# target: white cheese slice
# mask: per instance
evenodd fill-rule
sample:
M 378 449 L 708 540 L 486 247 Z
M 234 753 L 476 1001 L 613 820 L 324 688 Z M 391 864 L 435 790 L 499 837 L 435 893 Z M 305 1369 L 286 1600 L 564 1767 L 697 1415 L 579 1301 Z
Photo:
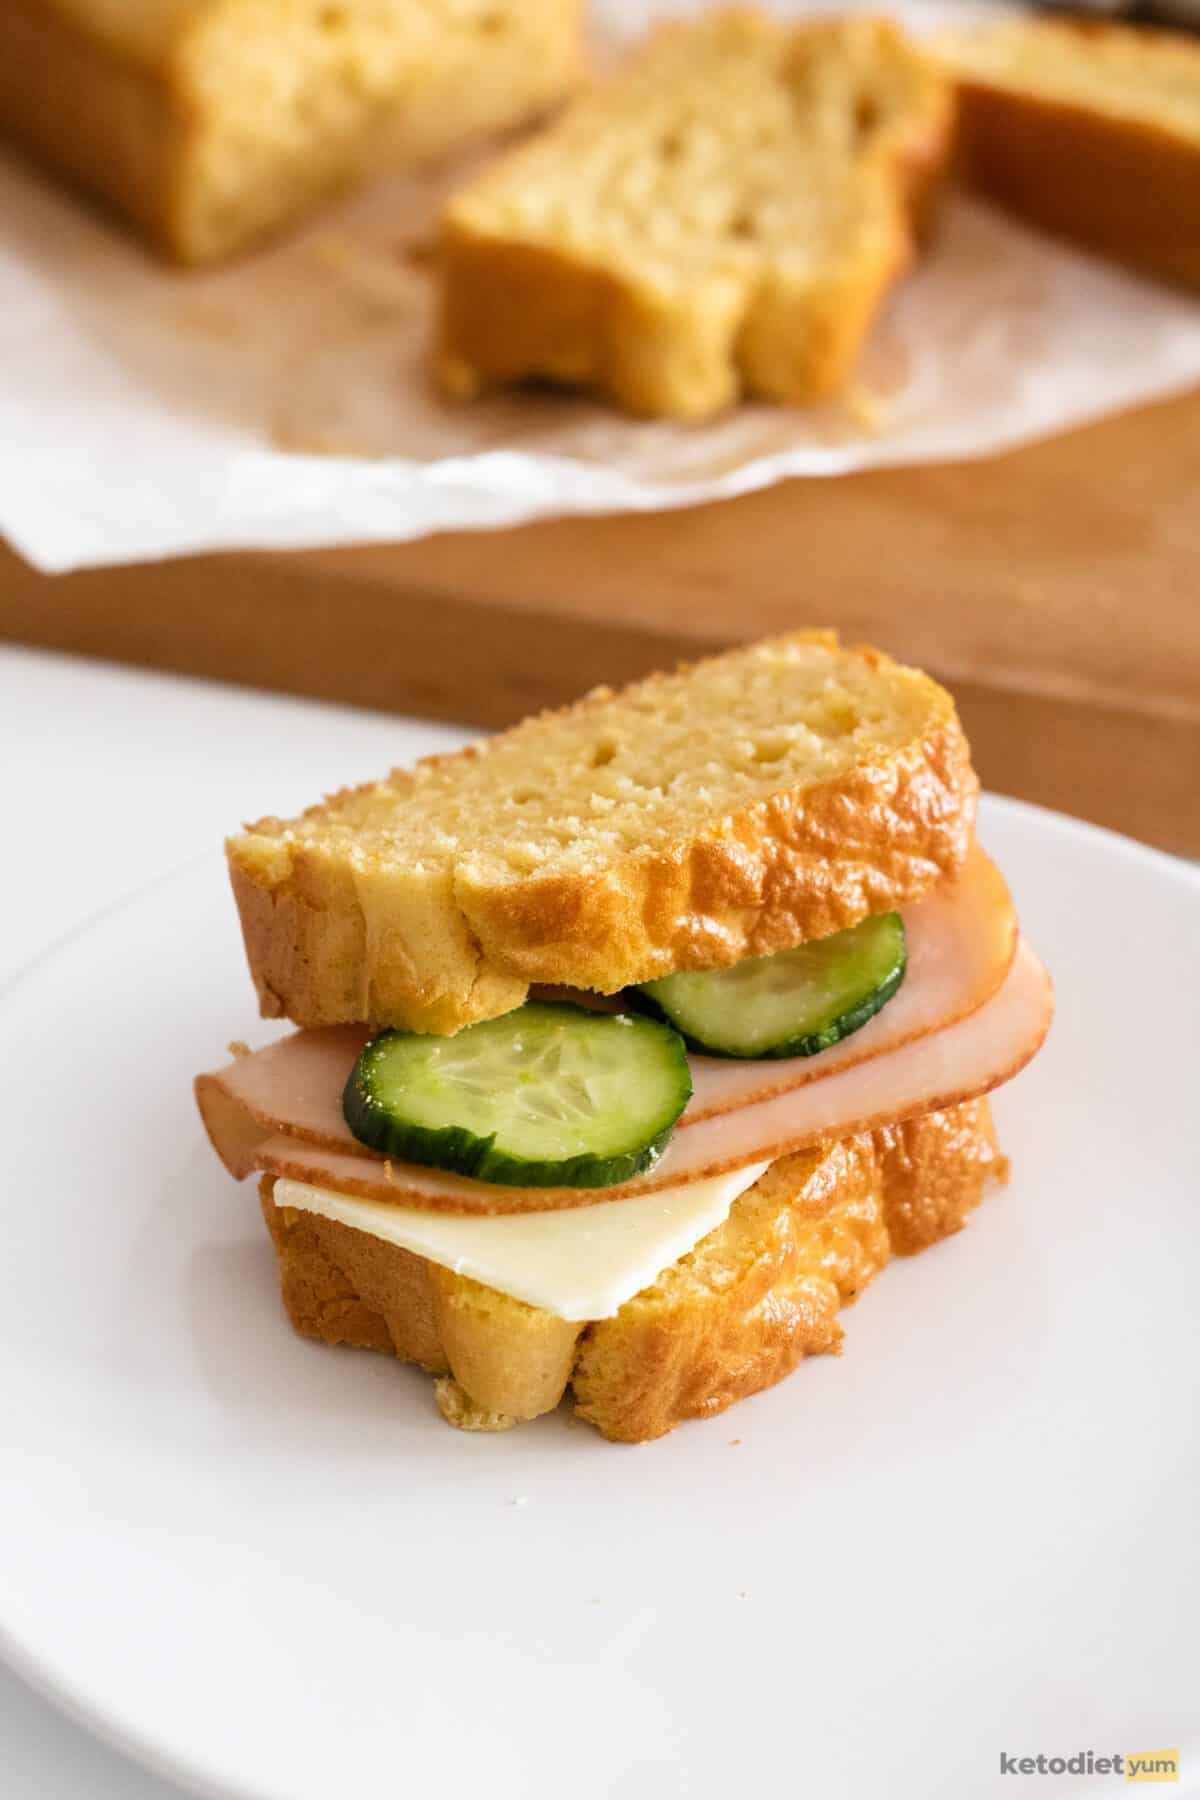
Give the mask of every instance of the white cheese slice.
M 567 1320 L 588 1321 L 609 1317 L 725 1219 L 736 1197 L 756 1181 L 770 1164 L 761 1163 L 635 1197 L 546 1212 L 485 1216 L 430 1211 L 355 1198 L 286 1178 L 277 1179 L 273 1195 L 276 1205 L 313 1212 L 379 1238 Z

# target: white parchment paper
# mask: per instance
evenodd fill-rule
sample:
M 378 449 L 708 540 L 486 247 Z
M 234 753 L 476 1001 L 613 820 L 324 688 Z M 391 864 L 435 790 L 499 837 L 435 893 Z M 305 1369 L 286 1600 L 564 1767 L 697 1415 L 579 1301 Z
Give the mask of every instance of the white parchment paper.
M 231 548 L 299 547 L 408 539 L 439 530 L 496 527 L 556 514 L 673 508 L 737 494 L 792 476 L 825 476 L 882 465 L 980 457 L 1200 383 L 1200 303 L 1077 254 L 962 196 L 953 199 L 935 250 L 895 296 L 871 341 L 851 396 L 819 411 L 747 406 L 706 427 L 630 422 L 587 400 L 541 393 L 500 394 L 464 408 L 440 402 L 427 379 L 433 278 L 426 258 L 440 195 L 456 174 L 384 183 L 283 244 L 230 269 L 191 275 L 159 267 L 127 234 L 0 152 L 0 528 L 30 561 L 47 572 Z M 597 0 L 601 26 L 619 32 L 675 6 Z

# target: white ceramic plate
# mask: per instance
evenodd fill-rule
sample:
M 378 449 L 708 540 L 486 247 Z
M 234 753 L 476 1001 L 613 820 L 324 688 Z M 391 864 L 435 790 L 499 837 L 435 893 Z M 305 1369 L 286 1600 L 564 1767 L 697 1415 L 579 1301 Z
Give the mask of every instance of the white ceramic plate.
M 1185 1784 L 1200 1768 L 1195 1732 L 1197 1393 L 1200 885 L 1182 865 L 1050 815 L 992 801 L 982 835 L 1011 878 L 1026 929 L 1056 975 L 1060 1010 L 1047 1050 L 996 1106 L 1014 1177 L 959 1238 L 889 1271 L 848 1316 L 846 1350 L 720 1418 L 640 1448 L 613 1447 L 559 1415 L 499 1438 L 463 1437 L 439 1422 L 427 1377 L 380 1358 L 306 1345 L 283 1322 L 252 1185 L 230 1184 L 203 1142 L 188 1083 L 237 1034 L 260 1041 L 220 862 L 196 864 L 96 920 L 28 971 L 0 1007 L 5 1216 L 0 1290 L 0 1640 L 20 1670 L 125 1748 L 206 1791 L 287 1800 L 435 1792 L 500 1800 L 658 1795 L 981 1796 L 1012 1791 L 999 1756 L 1183 1748 Z M 1038 1792 L 1096 1794 L 1115 1778 L 1035 1780 Z

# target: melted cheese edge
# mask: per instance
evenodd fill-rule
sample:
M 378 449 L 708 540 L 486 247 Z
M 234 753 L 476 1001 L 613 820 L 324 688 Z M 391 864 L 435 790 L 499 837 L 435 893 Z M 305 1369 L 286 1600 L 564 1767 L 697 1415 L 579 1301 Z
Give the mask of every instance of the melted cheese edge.
M 735 1199 L 761 1177 L 770 1163 L 760 1163 L 639 1196 L 550 1212 L 485 1216 L 440 1213 L 356 1198 L 286 1178 L 276 1180 L 273 1197 L 277 1205 L 314 1213 L 376 1237 L 564 1319 L 582 1322 L 608 1318 L 726 1219 Z

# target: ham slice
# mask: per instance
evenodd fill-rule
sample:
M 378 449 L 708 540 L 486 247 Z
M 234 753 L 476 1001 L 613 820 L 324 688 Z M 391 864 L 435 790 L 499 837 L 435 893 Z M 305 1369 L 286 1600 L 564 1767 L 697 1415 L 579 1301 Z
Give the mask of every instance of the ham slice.
M 913 1041 L 975 1011 L 999 988 L 1013 959 L 1017 939 L 1016 918 L 1006 884 L 990 858 L 974 846 L 959 876 L 904 912 L 909 967 L 898 994 L 864 1028 L 816 1057 L 741 1062 L 692 1055 L 693 1096 L 680 1122 L 680 1129 L 810 1082 Z M 363 1025 L 348 1025 L 297 1033 L 197 1083 L 204 1117 L 220 1115 L 223 1140 L 249 1133 L 248 1143 L 275 1132 L 362 1158 L 375 1155 L 351 1135 L 342 1115 L 342 1091 L 347 1077 L 371 1030 Z
M 350 1025 L 296 1032 L 216 1072 L 198 1077 L 194 1087 L 202 1117 L 218 1154 L 238 1179 L 253 1171 L 252 1148 L 260 1139 L 278 1134 L 377 1161 L 376 1153 L 356 1140 L 345 1123 L 342 1107 L 343 1088 L 362 1048 L 372 1033 L 368 1026 Z
M 971 1014 L 998 990 L 1013 961 L 1018 935 L 1015 911 L 1004 877 L 979 847 L 974 845 L 959 875 L 903 911 L 908 961 L 904 980 L 895 997 L 861 1029 L 815 1057 L 737 1061 L 692 1055 L 693 1097 L 680 1124 L 688 1125 L 814 1081 L 905 1045 Z
M 362 1197 L 438 1210 L 490 1213 L 548 1210 L 645 1193 L 792 1153 L 822 1139 L 846 1136 L 980 1096 L 1012 1077 L 1032 1058 L 1044 1039 L 1054 1010 L 1050 978 L 1030 946 L 1021 938 L 1009 970 L 990 999 L 956 1022 L 791 1089 L 697 1121 L 691 1129 L 678 1130 L 654 1169 L 634 1182 L 602 1190 L 502 1188 L 407 1164 L 390 1163 L 354 1141 L 341 1119 L 340 1094 L 358 1039 L 347 1029 L 298 1035 L 196 1083 L 200 1109 L 214 1146 L 231 1173 L 240 1178 L 257 1170 Z

